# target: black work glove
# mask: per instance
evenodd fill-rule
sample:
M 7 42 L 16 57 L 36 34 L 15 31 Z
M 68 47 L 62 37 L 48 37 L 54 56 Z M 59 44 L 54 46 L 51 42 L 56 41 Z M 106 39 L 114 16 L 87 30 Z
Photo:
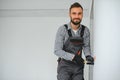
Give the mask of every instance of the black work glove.
M 76 54 L 74 58 L 73 59 L 74 62 L 78 65 L 83 68 L 84 66 L 84 61 L 82 57 Z
M 87 56 L 86 57 L 87 64 L 92 65 L 94 65 L 94 60 L 92 56 L 89 55 Z

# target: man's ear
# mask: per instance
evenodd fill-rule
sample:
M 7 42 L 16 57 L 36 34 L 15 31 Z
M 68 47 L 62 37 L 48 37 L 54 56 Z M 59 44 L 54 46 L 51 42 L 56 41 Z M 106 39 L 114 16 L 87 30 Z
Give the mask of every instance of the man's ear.
M 69 17 L 71 17 L 71 14 L 69 10 Z

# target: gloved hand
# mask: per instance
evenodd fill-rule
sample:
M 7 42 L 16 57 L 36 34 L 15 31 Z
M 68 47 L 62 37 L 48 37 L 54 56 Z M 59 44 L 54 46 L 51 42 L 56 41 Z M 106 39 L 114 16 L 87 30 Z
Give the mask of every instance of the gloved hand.
M 76 62 L 76 64 L 81 65 L 79 66 L 83 68 L 84 66 L 84 60 L 81 56 L 80 57 L 77 53 L 73 59 L 74 62 Z
M 94 60 L 92 56 L 89 55 L 87 56 L 86 57 L 87 64 L 92 65 L 94 65 Z

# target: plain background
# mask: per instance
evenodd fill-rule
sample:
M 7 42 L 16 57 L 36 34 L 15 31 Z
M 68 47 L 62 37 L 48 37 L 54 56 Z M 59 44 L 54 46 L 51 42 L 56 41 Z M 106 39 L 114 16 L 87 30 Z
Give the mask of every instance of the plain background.
M 92 80 L 120 80 L 120 4 L 120 0 L 94 0 L 94 31 L 94 40 L 93 38 L 94 44 L 94 52 L 96 55 L 96 59 L 94 67 L 94 76 L 93 74 L 94 79 Z
M 69 0 L 70 1 L 62 0 L 59 1 L 55 0 L 50 1 L 48 0 L 1 0 L 0 3 L 0 80 L 57 80 L 56 76 L 57 74 L 57 57 L 54 53 L 54 44 L 56 32 L 59 27 L 64 24 L 69 22 L 68 9 L 73 2 L 75 2 L 75 1 Z M 91 0 L 89 1 L 79 0 L 75 0 L 80 1 L 84 8 L 84 18 L 82 22 L 85 25 L 89 27 L 87 28 L 91 28 L 90 22 L 91 4 Z M 89 76 L 89 67 L 86 67 L 85 72 L 85 78 L 88 80 Z

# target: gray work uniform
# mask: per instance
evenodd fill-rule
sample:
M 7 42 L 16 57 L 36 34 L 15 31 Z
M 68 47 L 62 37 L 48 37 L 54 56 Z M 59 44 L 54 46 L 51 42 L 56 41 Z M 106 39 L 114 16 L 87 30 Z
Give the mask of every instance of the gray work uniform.
M 75 55 L 74 53 L 70 53 L 64 50 L 63 51 L 63 47 L 66 41 L 68 40 L 69 36 L 67 31 L 64 25 L 62 26 L 58 29 L 56 36 L 55 45 L 55 49 L 54 51 L 56 52 L 54 52 L 57 56 L 61 58 L 61 59 L 62 60 L 58 61 L 58 65 L 57 74 L 58 72 L 57 79 L 60 80 L 84 80 L 83 75 L 83 68 L 85 67 L 80 67 L 82 66 L 78 65 L 72 61 L 72 60 Z M 89 31 L 87 27 L 85 27 L 83 38 L 84 40 L 83 52 L 84 50 L 85 56 L 86 56 L 91 54 L 90 47 L 90 35 Z M 72 36 L 76 36 L 76 37 L 80 36 L 81 28 L 81 24 L 76 34 L 73 32 L 71 28 L 70 23 L 66 24 L 68 25 L 68 29 L 71 29 Z

